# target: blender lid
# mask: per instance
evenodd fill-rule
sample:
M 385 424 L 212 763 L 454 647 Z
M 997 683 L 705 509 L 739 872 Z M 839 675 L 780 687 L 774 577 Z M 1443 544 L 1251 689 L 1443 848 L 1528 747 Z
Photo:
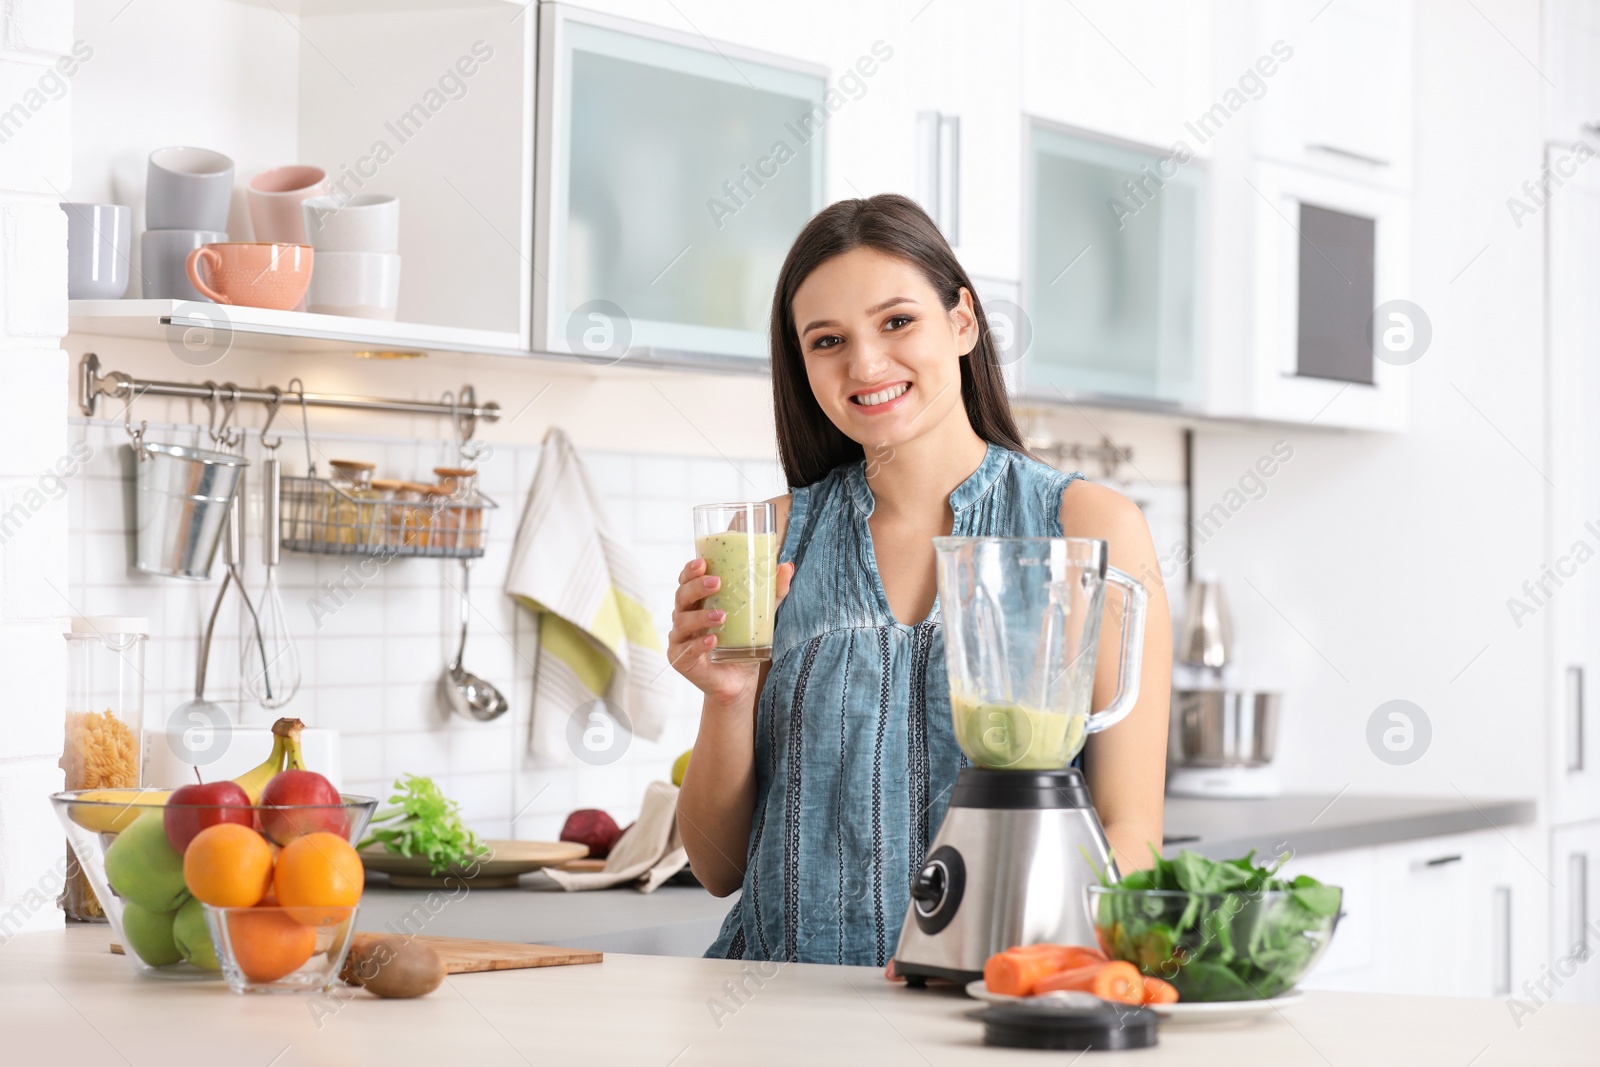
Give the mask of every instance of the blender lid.
M 1044 1001 L 995 1004 L 973 1015 L 984 1023 L 984 1045 L 1041 1049 L 1110 1051 L 1150 1047 L 1157 1045 L 1159 1016 L 1148 1008 L 1107 1004 L 1102 1007 L 1085 1008 Z
M 123 634 L 150 635 L 149 618 L 131 616 L 75 616 L 70 619 L 70 633 L 85 635 Z

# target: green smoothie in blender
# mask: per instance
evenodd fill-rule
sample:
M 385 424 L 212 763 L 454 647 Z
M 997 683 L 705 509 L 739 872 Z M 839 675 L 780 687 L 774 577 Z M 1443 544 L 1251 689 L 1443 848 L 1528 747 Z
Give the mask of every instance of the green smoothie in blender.
M 1005 701 L 979 702 L 953 694 L 951 702 L 958 742 L 975 764 L 992 769 L 1053 770 L 1067 766 L 1083 744 L 1086 715 L 1044 710 Z

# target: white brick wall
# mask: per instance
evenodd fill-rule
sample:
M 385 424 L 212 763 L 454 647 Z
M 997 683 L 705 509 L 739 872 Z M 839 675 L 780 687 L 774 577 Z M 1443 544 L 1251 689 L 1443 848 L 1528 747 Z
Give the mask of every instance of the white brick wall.
M 55 904 L 64 847 L 63 834 L 45 796 L 62 785 L 59 767 L 65 695 L 65 647 L 58 618 L 74 613 L 66 598 L 68 503 L 54 483 L 40 484 L 40 476 L 65 454 L 66 428 L 60 410 L 68 363 L 59 346 L 67 324 L 65 221 L 57 203 L 71 180 L 70 80 L 73 10 L 71 0 L 6 0 L 0 12 L 0 244 L 0 426 L 0 676 L 6 679 L 6 696 L 0 703 L 0 908 L 6 935 L 61 923 Z

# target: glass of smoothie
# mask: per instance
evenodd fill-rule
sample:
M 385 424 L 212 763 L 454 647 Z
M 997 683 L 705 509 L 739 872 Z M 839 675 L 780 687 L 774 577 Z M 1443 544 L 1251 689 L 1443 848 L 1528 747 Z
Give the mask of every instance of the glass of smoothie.
M 726 611 L 724 622 L 713 630 L 719 640 L 709 657 L 714 661 L 770 659 L 776 601 L 775 578 L 779 546 L 775 532 L 776 516 L 774 505 L 763 501 L 698 505 L 693 509 L 697 556 L 706 560 L 706 574 L 722 579 L 717 591 L 704 599 L 704 609 Z

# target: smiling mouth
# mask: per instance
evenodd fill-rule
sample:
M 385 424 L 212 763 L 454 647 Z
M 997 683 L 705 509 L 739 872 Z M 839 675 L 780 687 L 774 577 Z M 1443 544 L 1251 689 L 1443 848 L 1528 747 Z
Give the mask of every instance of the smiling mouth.
M 858 406 L 871 407 L 887 403 L 901 396 L 910 389 L 911 385 L 907 382 L 902 382 L 878 391 L 870 393 L 852 395 L 849 400 Z

